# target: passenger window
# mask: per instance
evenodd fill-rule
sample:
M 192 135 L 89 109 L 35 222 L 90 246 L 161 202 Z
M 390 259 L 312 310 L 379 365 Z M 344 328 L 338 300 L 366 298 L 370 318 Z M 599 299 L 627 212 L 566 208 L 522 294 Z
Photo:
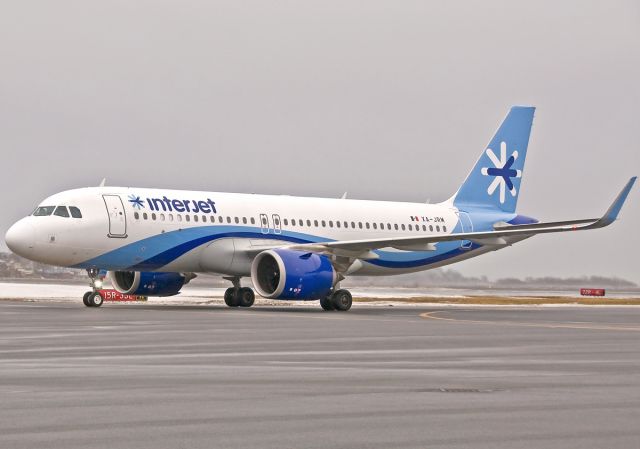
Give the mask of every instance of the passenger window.
M 73 218 L 82 218 L 82 216 L 81 212 L 78 208 L 74 206 L 70 206 L 69 209 L 70 213 Z
M 422 225 L 422 230 L 425 231 L 426 231 L 426 225 Z
M 405 228 L 405 224 L 402 224 L 401 227 L 402 230 L 404 231 L 406 227 Z
M 234 217 L 234 220 L 236 224 L 239 224 L 239 217 Z
M 355 226 L 355 222 L 351 222 L 351 228 L 355 229 L 356 225 Z
M 410 224 L 408 224 L 408 230 L 411 231 L 412 229 L 412 225 Z
M 336 221 L 336 227 L 339 228 L 341 227 L 341 225 L 340 221 Z
M 54 215 L 62 217 L 69 217 L 69 213 L 66 207 L 67 206 L 59 206 L 55 209 L 54 214 Z
M 285 226 L 288 226 L 288 219 L 285 218 L 283 221 Z M 253 224 L 253 221 L 252 222 Z
M 256 218 L 252 217 L 250 219 L 251 224 L 254 225 L 255 223 L 255 219 Z
M 430 232 L 433 232 L 433 225 L 429 225 L 429 228 Z
M 311 220 L 307 219 L 306 222 L 308 227 L 312 226 L 311 225 Z
M 373 225 L 373 229 L 377 229 L 377 223 L 374 222 Z
M 52 214 L 55 208 L 55 206 L 42 206 L 44 207 L 39 207 L 34 211 L 33 215 L 36 216 L 48 216 Z
M 329 227 L 333 228 L 333 221 L 330 220 L 329 223 Z
M 143 219 L 146 220 L 148 219 L 148 216 L 146 212 L 144 213 L 143 214 Z
M 318 227 L 318 220 L 314 220 L 314 226 L 317 227 Z
M 198 215 L 194 215 L 194 221 L 197 222 L 198 222 Z
M 173 222 L 171 221 L 173 221 L 173 215 L 171 214 L 168 215 L 169 221 Z
M 243 224 L 247 224 L 247 219 L 248 218 L 244 217 L 242 219 Z
M 177 221 L 180 222 L 182 221 L 182 216 L 179 214 L 177 214 L 176 217 Z
M 138 212 L 134 212 L 134 217 L 137 221 L 139 218 L 139 214 Z
M 154 220 L 156 220 L 156 215 L 157 214 L 153 213 L 151 215 L 152 220 L 156 221 Z
M 327 221 L 323 220 L 321 222 L 322 227 L 326 227 L 326 222 Z
M 447 230 L 446 226 L 443 226 L 442 230 L 443 228 L 443 232 L 447 232 Z
M 226 221 L 229 225 L 231 222 L 231 217 L 227 216 L 226 219 Z
M 300 226 L 304 226 L 304 223 L 302 219 L 299 219 L 298 221 Z
M 344 228 L 348 228 L 348 223 L 349 222 L 345 221 L 342 223 L 344 224 Z
M 164 214 L 160 214 L 160 221 L 165 221 L 165 216 Z
M 387 223 L 387 229 L 390 230 L 392 229 L 392 227 L 390 223 Z
M 188 222 L 189 222 L 191 218 L 190 219 L 190 215 L 186 214 L 188 215 L 185 215 L 185 221 Z
M 369 222 L 366 222 L 365 224 L 367 230 L 368 228 L 369 230 L 370 226 Z
M 363 226 L 362 222 L 358 222 L 358 226 L 360 230 L 361 228 L 362 230 Z
M 440 227 L 438 224 L 436 227 L 436 231 L 439 232 L 440 232 Z
M 291 226 L 294 227 L 296 226 L 296 221 L 295 219 L 291 219 Z
M 206 222 L 207 220 L 207 216 L 203 215 L 202 218 L 202 222 Z
M 394 229 L 397 230 L 399 229 L 397 228 L 399 228 L 397 223 L 395 224 L 394 225 Z

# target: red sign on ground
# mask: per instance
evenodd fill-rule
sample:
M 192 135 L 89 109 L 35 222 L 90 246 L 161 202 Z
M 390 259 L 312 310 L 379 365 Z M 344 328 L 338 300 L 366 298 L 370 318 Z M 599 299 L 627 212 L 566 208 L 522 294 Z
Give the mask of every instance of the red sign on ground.
M 146 301 L 148 297 L 137 295 L 133 295 L 123 294 L 113 289 L 100 289 L 98 291 L 103 298 L 104 301 L 121 302 Z
M 580 294 L 583 296 L 605 296 L 605 289 L 597 289 L 583 288 L 581 289 L 580 290 Z

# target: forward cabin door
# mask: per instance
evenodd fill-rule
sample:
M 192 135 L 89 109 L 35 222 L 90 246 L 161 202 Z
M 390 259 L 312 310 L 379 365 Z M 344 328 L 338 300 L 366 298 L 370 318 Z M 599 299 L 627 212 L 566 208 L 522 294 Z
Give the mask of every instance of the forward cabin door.
M 125 210 L 121 198 L 117 195 L 103 195 L 103 198 L 107 212 L 109 221 L 109 230 L 108 237 L 113 238 L 127 238 L 126 229 L 126 219 Z

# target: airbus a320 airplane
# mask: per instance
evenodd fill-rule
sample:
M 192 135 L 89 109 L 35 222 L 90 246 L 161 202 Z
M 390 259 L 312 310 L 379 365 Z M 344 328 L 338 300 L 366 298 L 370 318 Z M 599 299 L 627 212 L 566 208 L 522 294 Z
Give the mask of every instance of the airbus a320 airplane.
M 460 188 L 449 200 L 439 204 L 372 201 L 116 187 L 84 188 L 62 192 L 45 199 L 31 215 L 16 222 L 6 233 L 6 244 L 15 253 L 32 260 L 60 266 L 87 269 L 93 289 L 84 295 L 84 305 L 98 307 L 104 301 L 96 287 L 98 274 L 106 269 L 115 289 L 122 293 L 150 296 L 169 296 L 178 294 L 183 286 L 198 273 L 219 273 L 234 285 L 225 292 L 225 303 L 231 307 L 250 307 L 254 302 L 254 290 L 240 285 L 241 277 L 250 277 L 257 292 L 265 298 L 289 300 L 319 300 L 323 309 L 347 311 L 352 305 L 351 293 L 339 287 L 339 282 L 349 275 L 390 275 L 431 269 L 501 249 L 537 234 L 595 229 L 607 226 L 615 220 L 636 179 L 631 178 L 602 218 L 541 223 L 515 212 L 534 112 L 534 107 L 513 107 Z

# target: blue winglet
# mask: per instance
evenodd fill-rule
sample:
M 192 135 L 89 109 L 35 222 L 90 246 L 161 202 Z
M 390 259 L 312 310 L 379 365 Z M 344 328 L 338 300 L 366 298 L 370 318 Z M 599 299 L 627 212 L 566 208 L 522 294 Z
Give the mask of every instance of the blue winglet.
M 610 224 L 617 219 L 619 213 L 628 196 L 628 195 L 637 179 L 637 176 L 635 176 L 630 179 L 611 205 L 607 211 L 602 218 L 596 223 L 601 226 L 606 226 Z

